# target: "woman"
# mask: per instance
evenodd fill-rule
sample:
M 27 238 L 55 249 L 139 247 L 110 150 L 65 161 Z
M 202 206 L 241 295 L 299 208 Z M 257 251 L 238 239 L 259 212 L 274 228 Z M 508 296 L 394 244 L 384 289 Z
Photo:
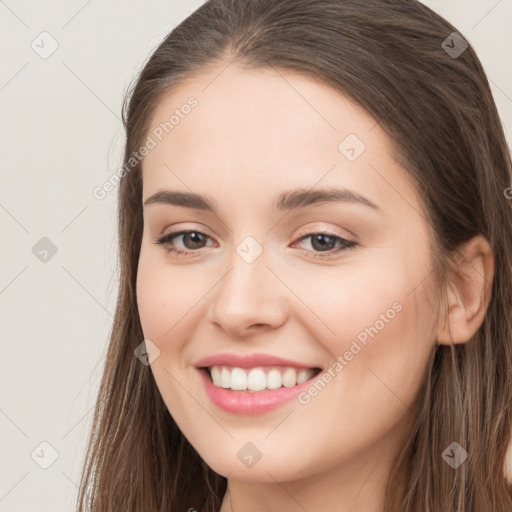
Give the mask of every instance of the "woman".
M 117 308 L 80 490 L 79 511 L 193 511 L 319 510 L 503 512 L 512 510 L 512 485 L 506 455 L 511 438 L 512 356 L 512 268 L 511 160 L 488 82 L 476 54 L 454 27 L 422 4 L 411 0 L 209 0 L 175 28 L 152 54 L 127 97 L 124 112 L 126 144 L 119 199 L 120 286 Z

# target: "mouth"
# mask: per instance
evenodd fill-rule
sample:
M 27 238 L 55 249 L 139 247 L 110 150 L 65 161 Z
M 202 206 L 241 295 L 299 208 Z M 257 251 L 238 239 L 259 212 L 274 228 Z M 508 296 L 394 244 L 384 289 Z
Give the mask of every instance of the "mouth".
M 203 383 L 205 392 L 210 401 L 216 406 L 230 413 L 246 415 L 262 414 L 291 403 L 312 384 L 313 379 L 322 371 L 321 367 L 305 364 L 299 361 L 285 358 L 275 355 L 259 353 L 245 354 L 223 353 L 208 356 L 196 362 L 195 367 Z
M 274 365 L 270 366 L 258 366 L 251 368 L 245 368 L 223 365 L 214 365 L 200 368 L 201 371 L 205 372 L 208 379 L 214 387 L 223 389 L 234 392 L 251 393 L 257 393 L 285 388 L 293 388 L 315 378 L 323 370 L 317 367 L 305 368 L 300 368 Z

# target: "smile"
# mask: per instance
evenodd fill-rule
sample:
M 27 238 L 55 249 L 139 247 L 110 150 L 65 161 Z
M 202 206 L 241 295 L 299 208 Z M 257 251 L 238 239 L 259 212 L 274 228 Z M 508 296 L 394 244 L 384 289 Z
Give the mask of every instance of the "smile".
M 261 414 L 280 407 L 295 400 L 299 394 L 308 388 L 321 370 L 320 368 L 303 369 L 297 370 L 293 368 L 271 368 L 265 371 L 265 367 L 257 367 L 250 369 L 219 367 L 214 366 L 210 368 L 202 368 L 198 369 L 207 396 L 214 405 L 225 411 L 238 414 L 251 415 Z M 248 389 L 249 382 L 252 387 L 262 388 L 258 390 Z M 222 382 L 228 383 L 229 377 L 229 387 L 222 387 Z M 273 389 L 266 386 L 277 386 L 278 382 L 280 386 Z M 232 385 L 243 389 L 232 389 Z M 263 389 L 263 377 L 266 381 Z M 217 379 L 217 383 L 213 382 L 213 378 Z
M 250 368 L 233 367 L 221 365 L 215 365 L 207 368 L 208 373 L 211 381 L 215 387 L 236 391 L 259 392 L 265 390 L 274 390 L 283 387 L 290 388 L 309 380 L 321 371 L 319 368 L 298 368 L 282 366 L 261 366 L 250 369 Z
M 210 401 L 219 408 L 232 413 L 253 415 L 263 413 L 279 407 L 293 400 L 301 392 L 311 385 L 311 381 L 323 370 L 319 365 L 312 365 L 270 354 L 246 354 L 222 353 L 205 357 L 195 363 L 195 367 L 203 383 L 206 394 Z

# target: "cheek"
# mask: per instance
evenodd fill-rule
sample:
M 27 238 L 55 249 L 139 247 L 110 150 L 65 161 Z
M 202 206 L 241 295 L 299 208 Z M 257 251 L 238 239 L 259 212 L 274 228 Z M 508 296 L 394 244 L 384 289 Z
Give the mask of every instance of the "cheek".
M 421 258 L 405 264 L 396 257 L 387 259 L 379 258 L 379 264 L 346 268 L 338 275 L 317 272 L 314 279 L 302 276 L 295 289 L 309 309 L 301 308 L 301 323 L 332 357 L 332 363 L 339 361 L 337 366 L 330 365 L 338 383 L 331 387 L 345 402 L 353 397 L 356 409 L 363 395 L 367 400 L 365 407 L 373 404 L 379 409 L 387 402 L 383 398 L 388 397 L 390 402 L 397 402 L 395 394 L 411 404 L 421 383 L 428 357 L 435 341 L 430 330 L 432 307 L 427 298 L 424 286 L 417 286 L 428 273 L 428 265 L 420 268 Z
M 167 266 L 155 257 L 142 251 L 139 262 L 137 278 L 137 304 L 142 327 L 145 337 L 154 340 L 159 344 L 166 339 L 180 339 L 178 334 L 186 323 L 186 316 L 197 314 L 197 308 L 201 308 L 201 298 L 204 294 L 204 285 L 197 275 L 189 276 L 188 272 L 176 267 Z
M 418 328 L 426 313 L 423 295 L 418 291 L 412 294 L 408 278 L 385 283 L 372 279 L 373 287 L 339 290 L 334 298 L 316 302 L 317 312 L 335 333 L 326 335 L 326 328 L 315 318 L 309 326 L 316 326 L 317 340 L 333 357 L 333 362 L 300 397 L 297 414 L 290 418 L 287 427 L 301 437 L 308 438 L 313 448 L 325 456 L 319 464 L 335 466 L 337 457 L 355 455 L 365 446 L 371 446 L 402 422 L 413 418 L 414 403 L 423 380 L 425 368 L 433 342 L 426 331 Z M 288 462 L 300 468 L 302 455 L 293 451 L 292 443 L 286 436 L 279 439 L 279 447 L 297 459 Z M 324 438 L 330 439 L 328 453 L 322 445 Z M 317 289 L 309 297 L 320 294 Z M 311 438 L 311 432 L 319 433 Z
M 139 261 L 137 280 L 137 301 L 140 320 L 145 339 L 150 339 L 160 350 L 159 356 L 153 361 L 150 367 L 164 403 L 181 430 L 190 434 L 193 429 L 196 414 L 199 420 L 204 420 L 202 409 L 195 409 L 188 393 L 183 390 L 185 371 L 191 371 L 187 366 L 190 362 L 186 360 L 187 341 L 197 321 L 197 314 L 201 307 L 200 299 L 204 294 L 203 287 L 197 277 L 184 277 L 187 273 L 165 265 L 153 255 L 142 249 Z M 200 389 L 193 389 L 185 384 L 195 397 Z

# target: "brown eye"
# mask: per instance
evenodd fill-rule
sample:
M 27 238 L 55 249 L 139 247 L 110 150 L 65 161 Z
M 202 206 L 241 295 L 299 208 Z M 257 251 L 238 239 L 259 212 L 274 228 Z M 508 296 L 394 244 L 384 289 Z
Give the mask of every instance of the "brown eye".
M 178 254 L 185 254 L 189 251 L 193 252 L 198 249 L 205 247 L 206 241 L 209 237 L 203 233 L 198 231 L 190 230 L 188 231 L 181 231 L 167 234 L 161 237 L 157 237 L 154 242 L 157 244 L 162 245 L 170 252 L 175 252 Z M 174 246 L 174 239 L 177 239 L 182 236 L 182 244 L 185 250 L 183 250 Z
M 201 248 L 204 246 L 206 238 L 204 235 L 196 231 L 191 231 L 182 234 L 183 238 L 183 242 L 185 246 L 189 249 L 196 249 Z
M 317 232 L 312 232 L 302 236 L 296 243 L 299 243 L 310 238 L 310 245 L 313 249 L 305 249 L 310 253 L 322 256 L 322 252 L 327 256 L 355 247 L 358 243 L 331 233 Z
M 328 235 L 322 234 L 311 235 L 311 244 L 314 250 L 324 251 L 328 251 L 333 249 L 336 244 L 336 237 Z

